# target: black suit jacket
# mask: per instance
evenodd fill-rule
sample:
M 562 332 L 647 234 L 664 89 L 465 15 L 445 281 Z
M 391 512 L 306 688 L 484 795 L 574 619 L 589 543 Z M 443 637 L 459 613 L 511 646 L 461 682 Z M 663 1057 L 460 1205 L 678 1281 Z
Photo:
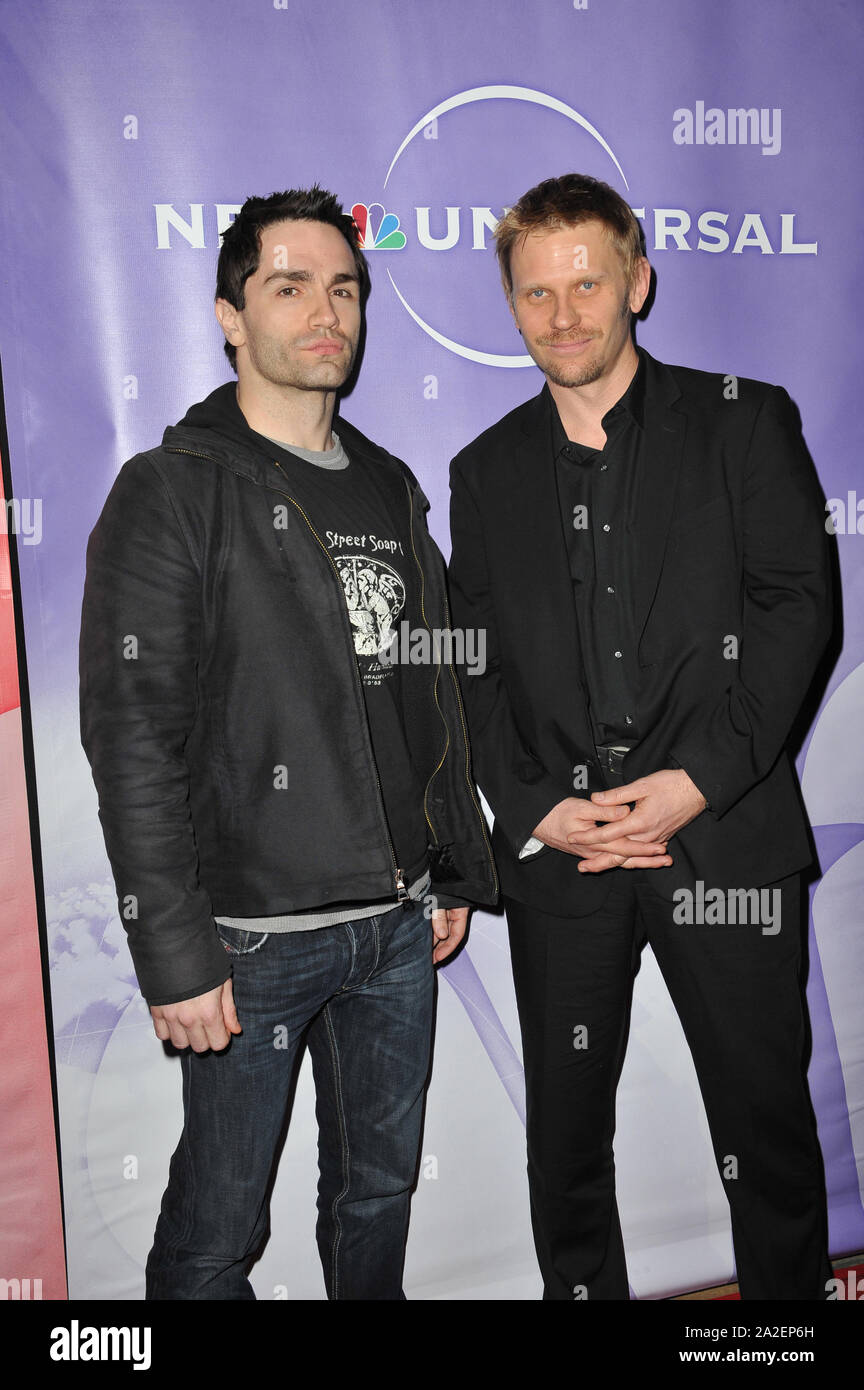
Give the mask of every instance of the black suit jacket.
M 824 501 L 791 401 L 784 389 L 740 377 L 735 390 L 724 376 L 662 364 L 643 352 L 647 371 L 644 425 L 649 441 L 639 488 L 637 548 L 638 719 L 644 736 L 624 761 L 625 781 L 671 766 L 681 765 L 704 794 L 710 806 L 669 842 L 674 866 L 652 871 L 657 887 L 668 894 L 701 878 L 708 887 L 757 887 L 805 867 L 812 858 L 810 836 L 786 742 L 831 631 L 830 577 Z M 450 576 L 454 626 L 486 629 L 486 672 L 462 677 L 476 777 L 496 817 L 493 839 L 503 894 L 554 913 L 586 913 L 602 903 L 617 871 L 580 876 L 575 857 L 549 848 L 520 862 L 518 853 L 547 812 L 566 796 L 585 795 L 606 785 L 594 749 L 550 438 L 548 387 L 483 433 L 453 460 Z M 574 768 L 588 766 L 588 789 L 574 791 Z

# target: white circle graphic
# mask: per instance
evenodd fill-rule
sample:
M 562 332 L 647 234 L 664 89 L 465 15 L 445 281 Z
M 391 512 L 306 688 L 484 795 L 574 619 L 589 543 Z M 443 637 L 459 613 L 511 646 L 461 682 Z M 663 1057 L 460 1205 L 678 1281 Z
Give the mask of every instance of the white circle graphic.
M 482 101 L 497 99 L 521 101 L 541 106 L 560 114 L 576 123 L 597 141 L 613 162 L 628 190 L 629 186 L 620 163 L 609 145 L 592 124 L 572 107 L 546 93 L 530 88 L 511 85 L 488 85 L 470 89 L 447 98 L 421 117 L 399 146 L 391 162 L 384 180 L 384 189 L 398 160 L 411 141 L 433 120 L 459 107 Z M 457 355 L 480 364 L 506 368 L 522 368 L 536 365 L 529 354 L 495 354 L 468 347 L 447 337 L 432 327 L 413 309 L 399 289 L 388 268 L 388 277 L 402 305 L 421 329 L 441 346 Z
M 517 100 L 539 105 L 565 116 L 579 125 L 597 141 L 613 161 L 629 191 L 629 186 L 620 164 L 609 145 L 591 123 L 573 108 L 560 100 L 538 90 L 512 85 L 489 85 L 470 89 L 445 99 L 419 120 L 405 138 L 393 158 L 384 181 L 385 188 L 396 163 L 413 138 L 434 119 L 458 107 L 481 101 L 496 99 Z

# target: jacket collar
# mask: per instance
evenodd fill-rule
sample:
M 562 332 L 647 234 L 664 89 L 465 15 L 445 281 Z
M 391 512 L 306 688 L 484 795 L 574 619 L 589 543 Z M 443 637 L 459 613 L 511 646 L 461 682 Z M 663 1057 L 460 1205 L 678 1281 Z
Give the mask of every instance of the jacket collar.
M 681 391 L 670 368 L 652 357 L 643 347 L 637 347 L 640 366 L 622 398 L 607 414 L 604 419 L 620 408 L 628 409 L 638 424 L 646 428 L 646 412 L 649 405 L 670 407 L 681 397 Z M 530 437 L 545 427 L 545 423 L 552 411 L 557 414 L 549 386 L 545 383 L 539 394 L 527 402 L 522 409 L 520 422 L 523 432 Z

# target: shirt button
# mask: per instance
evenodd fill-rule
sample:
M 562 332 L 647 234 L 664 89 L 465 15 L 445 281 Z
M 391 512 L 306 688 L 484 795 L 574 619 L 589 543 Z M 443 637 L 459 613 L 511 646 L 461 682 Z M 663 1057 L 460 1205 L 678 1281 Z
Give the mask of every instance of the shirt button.
M 608 533 L 611 529 L 610 525 L 607 523 L 603 525 L 603 531 Z
M 629 715 L 625 715 L 625 723 L 629 726 L 633 724 L 633 719 Z
M 607 593 L 611 594 L 615 594 L 615 590 L 614 586 L 609 585 L 608 587 L 607 585 Z
M 622 657 L 622 653 L 620 650 L 616 650 L 614 653 L 615 658 L 619 659 Z
M 608 466 L 606 463 L 604 463 L 600 465 L 601 472 L 602 471 L 606 471 Z

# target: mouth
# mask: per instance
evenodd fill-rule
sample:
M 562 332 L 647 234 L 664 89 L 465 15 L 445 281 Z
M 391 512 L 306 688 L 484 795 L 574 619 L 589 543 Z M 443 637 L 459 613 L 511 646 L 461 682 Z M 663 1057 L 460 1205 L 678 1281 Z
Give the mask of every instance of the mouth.
M 316 341 L 308 346 L 306 350 L 320 356 L 334 356 L 342 353 L 345 345 L 343 341 L 338 339 L 322 339 Z
M 548 341 L 543 345 L 555 352 L 564 355 L 576 355 L 582 352 L 596 341 L 595 335 L 572 339 Z

